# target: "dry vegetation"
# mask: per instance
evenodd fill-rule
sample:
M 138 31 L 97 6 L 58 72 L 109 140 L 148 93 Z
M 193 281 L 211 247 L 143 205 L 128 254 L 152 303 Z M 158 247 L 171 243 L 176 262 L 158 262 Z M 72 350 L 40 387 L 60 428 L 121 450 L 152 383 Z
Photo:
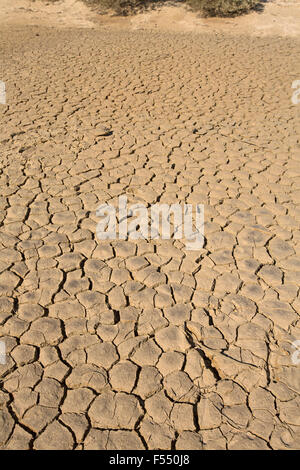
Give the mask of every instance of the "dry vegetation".
M 257 0 L 186 0 L 186 3 L 195 10 L 198 10 L 206 16 L 234 16 L 245 13 L 258 6 L 260 2 Z M 148 6 L 158 2 L 158 0 L 83 0 L 88 4 L 92 6 L 98 6 L 102 9 L 107 10 L 112 10 L 121 15 L 126 15 L 137 11 Z M 58 0 L 50 0 L 54 2 Z
M 155 3 L 155 0 L 115 0 L 84 0 L 86 4 L 87 4 L 93 7 L 98 6 L 104 10 L 113 10 L 116 14 L 121 15 L 126 15 L 134 13 L 139 10 L 146 7 L 151 3 Z
M 233 16 L 245 13 L 256 7 L 260 3 L 256 0 L 187 0 L 187 3 L 195 9 L 200 10 L 207 16 Z

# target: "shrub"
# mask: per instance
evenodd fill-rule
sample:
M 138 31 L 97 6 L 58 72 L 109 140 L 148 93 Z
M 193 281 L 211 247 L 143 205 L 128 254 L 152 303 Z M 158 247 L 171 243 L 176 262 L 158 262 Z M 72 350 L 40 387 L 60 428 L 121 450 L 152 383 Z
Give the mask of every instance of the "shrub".
M 114 11 L 117 15 L 127 15 L 131 13 L 134 13 L 146 6 L 152 1 L 150 0 L 83 0 L 91 6 L 98 6 L 105 11 L 106 10 L 110 10 Z
M 246 12 L 260 5 L 263 0 L 188 0 L 184 0 L 195 10 L 201 10 L 205 16 L 235 16 Z M 135 13 L 155 4 L 159 3 L 161 4 L 160 0 L 82 0 L 87 4 L 98 9 L 103 13 L 109 9 L 119 15 L 126 15 Z M 47 2 L 55 2 L 59 0 L 44 0 Z
M 259 4 L 259 0 L 187 0 L 187 3 L 194 9 L 200 10 L 207 16 L 235 16 L 240 14 L 245 13 L 254 8 Z

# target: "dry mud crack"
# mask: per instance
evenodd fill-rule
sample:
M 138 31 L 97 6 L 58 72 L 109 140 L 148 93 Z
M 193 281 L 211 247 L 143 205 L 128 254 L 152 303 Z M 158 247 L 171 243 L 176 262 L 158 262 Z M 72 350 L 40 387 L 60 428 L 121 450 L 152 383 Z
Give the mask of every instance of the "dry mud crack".
M 0 365 L 0 448 L 7 449 L 300 449 L 300 364 L 292 361 L 295 341 L 300 341 L 299 302 L 300 260 L 299 201 L 300 105 L 291 104 L 292 82 L 300 77 L 300 37 L 255 36 L 167 31 L 138 31 L 130 29 L 70 28 L 62 29 L 19 25 L 4 26 L 0 31 L 1 79 L 6 85 L 7 105 L 0 105 L 0 224 L 0 340 L 6 344 L 6 361 Z M 205 245 L 201 251 L 188 251 L 180 240 L 101 241 L 96 239 L 97 207 L 103 203 L 116 204 L 121 194 L 127 194 L 129 203 L 203 203 L 205 207 Z

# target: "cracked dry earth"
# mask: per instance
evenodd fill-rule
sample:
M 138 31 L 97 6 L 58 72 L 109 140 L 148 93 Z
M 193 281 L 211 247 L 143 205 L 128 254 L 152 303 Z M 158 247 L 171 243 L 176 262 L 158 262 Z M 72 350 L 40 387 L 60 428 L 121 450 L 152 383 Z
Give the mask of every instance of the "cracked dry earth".
M 299 294 L 300 266 L 299 107 L 291 104 L 291 83 L 300 77 L 298 38 L 235 36 L 216 34 L 87 29 L 63 29 L 19 26 L 1 29 L 0 38 L 3 62 L 1 79 L 6 82 L 7 104 L 0 107 L 1 173 L 0 332 L 6 347 L 6 364 L 0 365 L 0 446 L 4 449 L 300 449 L 300 366 L 292 362 L 293 342 L 300 339 Z M 187 251 L 181 240 L 100 241 L 96 239 L 97 207 L 106 201 L 117 206 L 118 196 L 126 194 L 130 203 L 205 203 L 205 245 L 201 251 Z M 110 135 L 103 135 L 103 125 L 112 129 Z

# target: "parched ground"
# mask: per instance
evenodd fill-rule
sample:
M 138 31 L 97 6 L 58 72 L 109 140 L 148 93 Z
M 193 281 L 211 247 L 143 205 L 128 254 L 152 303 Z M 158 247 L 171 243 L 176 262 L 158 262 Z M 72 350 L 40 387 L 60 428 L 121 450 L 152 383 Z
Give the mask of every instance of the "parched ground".
M 95 23 L 93 28 L 2 25 L 0 33 L 1 79 L 6 83 L 7 105 L 0 105 L 0 221 L 0 338 L 7 348 L 6 364 L 0 364 L 0 447 L 7 449 L 300 449 L 300 366 L 295 341 L 300 341 L 300 230 L 300 181 L 299 158 L 300 105 L 292 105 L 292 82 L 300 77 L 300 37 L 183 31 L 144 31 L 125 27 L 111 28 Z M 205 203 L 205 245 L 201 251 L 187 251 L 180 240 L 99 241 L 96 237 L 97 207 L 105 202 L 116 205 L 119 195 L 127 194 L 129 203 Z M 111 127 L 110 135 L 104 135 L 103 126 Z

